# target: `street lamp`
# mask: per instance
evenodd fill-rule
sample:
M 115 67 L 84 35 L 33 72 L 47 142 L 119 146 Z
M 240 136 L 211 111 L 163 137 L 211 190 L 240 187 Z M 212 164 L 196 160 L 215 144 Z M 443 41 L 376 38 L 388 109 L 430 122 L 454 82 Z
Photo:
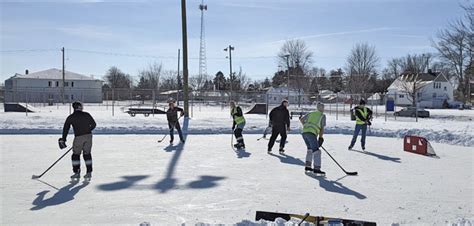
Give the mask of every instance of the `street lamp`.
M 228 47 L 224 49 L 224 51 L 229 52 L 229 57 L 228 55 L 229 60 L 230 74 L 230 100 L 232 100 L 233 81 L 232 72 L 232 55 L 231 53 L 234 49 L 234 47 L 230 45 Z
M 289 63 L 289 59 L 290 55 L 288 54 L 283 56 L 286 58 L 287 64 L 287 100 L 290 101 L 289 98 L 290 100 L 290 77 L 289 70 L 290 72 Z

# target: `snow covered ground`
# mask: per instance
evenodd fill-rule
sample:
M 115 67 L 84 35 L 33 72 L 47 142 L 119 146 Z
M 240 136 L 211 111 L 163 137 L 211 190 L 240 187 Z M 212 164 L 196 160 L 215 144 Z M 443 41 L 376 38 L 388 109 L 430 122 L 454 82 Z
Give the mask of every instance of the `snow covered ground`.
M 397 117 L 389 116 L 386 121 L 383 115 L 383 106 L 378 106 L 372 110 L 379 112 L 373 123 L 369 136 L 388 137 L 394 137 L 401 138 L 408 134 L 423 136 L 430 141 L 465 146 L 474 147 L 474 110 L 461 111 L 456 109 L 444 110 L 429 109 L 433 118 L 421 119 L 416 123 L 414 118 Z M 100 134 L 166 134 L 168 129 L 165 115 L 157 115 L 146 117 L 139 115 L 132 117 L 122 111 L 127 103 L 122 101 L 121 106 L 115 107 L 113 117 L 111 106 L 99 105 L 86 105 L 84 110 L 91 113 L 95 118 L 98 124 L 95 133 Z M 26 114 L 22 113 L 6 113 L 0 110 L 0 134 L 59 134 L 65 119 L 69 113 L 69 106 L 52 106 L 48 107 L 38 107 L 40 112 Z M 227 106 L 203 106 L 197 105 L 192 108 L 192 114 L 191 125 L 188 130 L 188 134 L 213 134 L 230 133 L 232 123 Z M 352 134 L 355 122 L 351 121 L 348 113 L 335 113 L 336 105 L 328 105 L 326 112 L 328 119 L 326 133 L 333 134 Z M 245 133 L 261 134 L 268 123 L 266 115 L 246 115 L 247 122 Z M 295 116 L 292 121 L 293 134 L 300 133 L 300 124 Z M 348 110 L 349 106 L 338 105 L 339 110 Z M 247 106 L 244 111 L 250 110 Z
M 109 225 L 136 225 L 147 220 L 153 225 L 192 224 L 197 222 L 230 224 L 240 222 L 244 219 L 253 220 L 257 210 L 333 216 L 375 221 L 380 225 L 389 225 L 393 223 L 412 225 L 443 225 L 468 219 L 473 223 L 474 180 L 473 176 L 474 154 L 472 148 L 432 142 L 433 147 L 440 158 L 431 158 L 402 151 L 402 140 L 394 138 L 368 137 L 367 152 L 345 150 L 351 137 L 346 135 L 327 135 L 325 147 L 347 170 L 358 170 L 359 176 L 345 176 L 329 157 L 323 153 L 323 168 L 327 173 L 327 178 L 313 178 L 302 173 L 305 149 L 302 139 L 299 135 L 290 135 L 286 155 L 266 155 L 266 141 L 256 141 L 260 135 L 246 135 L 247 151 L 236 153 L 230 148 L 230 135 L 208 135 L 188 135 L 186 145 L 169 146 L 155 142 L 162 136 L 142 135 L 95 135 L 93 153 L 94 161 L 94 177 L 91 183 L 69 184 L 70 168 L 70 156 L 64 159 L 40 180 L 31 180 L 31 175 L 40 173 L 64 152 L 57 149 L 57 135 L 0 135 L 1 194 L 0 225 L 71 225 L 86 224 Z M 127 116 L 103 117 L 95 111 L 102 130 L 117 123 L 124 127 L 136 122 L 136 128 L 152 122 L 155 127 L 163 127 L 163 117 L 147 118 L 141 117 L 131 118 Z M 62 121 L 46 114 L 38 114 L 40 123 L 36 124 L 32 114 L 27 117 L 11 117 L 27 128 L 33 128 L 40 125 L 58 130 Z M 214 119 L 190 121 L 189 128 L 203 128 Z M 216 120 L 226 120 L 225 116 L 216 116 Z M 5 120 L 2 114 L 2 124 L 5 129 Z M 251 116 L 249 121 L 259 117 Z

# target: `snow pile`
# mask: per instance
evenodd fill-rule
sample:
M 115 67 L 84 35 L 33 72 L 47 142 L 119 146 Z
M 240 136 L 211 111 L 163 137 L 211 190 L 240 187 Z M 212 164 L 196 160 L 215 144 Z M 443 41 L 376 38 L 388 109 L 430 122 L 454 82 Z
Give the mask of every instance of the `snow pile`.
M 421 119 L 416 123 L 414 118 L 405 118 L 399 117 L 395 120 L 391 115 L 385 122 L 385 117 L 380 114 L 373 120 L 373 124 L 368 132 L 368 136 L 402 138 L 406 135 L 416 135 L 426 137 L 428 141 L 474 147 L 474 111 L 444 110 L 430 110 L 433 118 Z M 115 107 L 114 116 L 112 116 L 112 110 L 110 106 L 91 105 L 85 106 L 85 110 L 91 113 L 97 123 L 96 134 L 168 134 L 168 126 L 165 115 L 151 115 L 147 117 L 140 115 L 132 117 L 123 112 L 124 107 Z M 27 117 L 25 113 L 10 113 L 0 112 L 0 134 L 61 134 L 63 122 L 69 113 L 69 108 L 65 106 L 52 106 L 50 107 L 38 107 L 42 111 L 35 113 L 29 113 Z M 212 106 L 193 106 L 187 134 L 230 134 L 232 123 L 228 107 Z M 355 123 L 350 120 L 348 113 L 335 115 L 334 111 L 327 111 L 327 127 L 325 132 L 329 134 L 344 134 L 349 135 L 353 133 Z M 249 134 L 262 134 L 268 123 L 268 118 L 264 115 L 245 115 L 247 121 L 244 133 Z M 295 116 L 291 122 L 292 134 L 300 133 L 300 124 Z

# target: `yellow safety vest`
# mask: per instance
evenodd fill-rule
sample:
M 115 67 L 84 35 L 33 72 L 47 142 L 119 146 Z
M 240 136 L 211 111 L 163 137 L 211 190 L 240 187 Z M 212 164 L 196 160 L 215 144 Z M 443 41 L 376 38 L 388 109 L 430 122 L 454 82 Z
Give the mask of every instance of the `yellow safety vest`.
M 312 133 L 316 135 L 318 135 L 321 129 L 321 122 L 323 115 L 323 113 L 319 111 L 310 112 L 306 120 L 303 125 L 303 129 L 302 132 L 305 133 Z
M 244 123 L 245 123 L 245 119 L 242 114 L 242 116 L 235 116 L 233 115 L 237 114 L 237 107 L 239 106 L 237 106 L 232 109 L 231 110 L 231 115 L 233 118 L 237 126 L 238 125 Z
M 367 107 L 363 107 L 363 109 L 361 109 L 357 108 L 356 110 L 360 112 L 362 116 L 366 119 L 368 115 L 368 111 Z M 366 122 L 358 117 L 357 114 L 355 114 L 356 118 L 356 124 L 361 125 L 366 124 Z

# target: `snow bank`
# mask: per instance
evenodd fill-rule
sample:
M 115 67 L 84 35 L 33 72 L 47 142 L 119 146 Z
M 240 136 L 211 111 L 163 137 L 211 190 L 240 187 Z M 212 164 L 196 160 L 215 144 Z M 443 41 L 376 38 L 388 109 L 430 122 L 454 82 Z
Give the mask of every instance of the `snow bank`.
M 426 137 L 429 141 L 457 145 L 474 147 L 474 127 L 472 121 L 474 117 L 474 111 L 444 110 L 431 110 L 433 118 L 421 119 L 416 123 L 414 118 L 406 118 L 398 117 L 396 120 L 391 116 L 386 119 L 380 113 L 374 120 L 368 136 L 402 138 L 407 134 Z M 85 110 L 91 113 L 96 120 L 97 124 L 96 134 L 168 134 L 168 127 L 165 115 L 151 115 L 147 117 L 140 115 L 132 117 L 123 112 L 124 106 L 115 108 L 114 117 L 110 106 L 92 105 L 94 106 L 85 106 Z M 60 134 L 62 130 L 62 125 L 69 112 L 69 108 L 65 106 L 54 106 L 50 107 L 38 107 L 42 111 L 35 113 L 29 113 L 27 117 L 25 113 L 10 113 L 0 112 L 0 134 Z M 210 106 L 193 106 L 191 117 L 187 134 L 230 134 L 232 122 L 228 107 Z M 335 115 L 334 111 L 327 111 L 327 127 L 325 132 L 329 134 L 344 134 L 348 135 L 353 134 L 354 122 L 350 120 L 348 113 Z M 268 123 L 268 118 L 264 115 L 246 115 L 245 134 L 262 134 Z M 300 132 L 300 124 L 295 116 L 291 122 L 291 133 L 296 134 Z

